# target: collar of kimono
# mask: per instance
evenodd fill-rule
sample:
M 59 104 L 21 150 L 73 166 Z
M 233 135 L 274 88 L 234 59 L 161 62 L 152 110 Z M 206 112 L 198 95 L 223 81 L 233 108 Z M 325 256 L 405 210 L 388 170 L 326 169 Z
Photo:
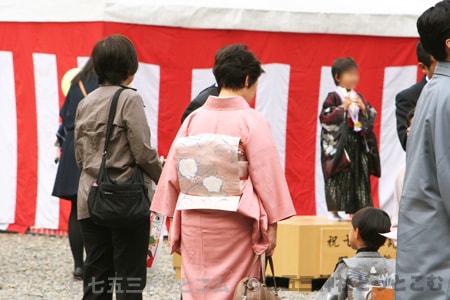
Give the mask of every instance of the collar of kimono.
M 347 95 L 348 95 L 353 98 L 357 97 L 356 96 L 356 92 L 353 90 L 348 91 L 347 89 L 340 86 L 336 86 L 336 91 L 337 93 L 341 98 L 343 101 Z
M 357 253 L 366 252 L 379 252 L 376 249 L 368 247 L 362 247 L 364 248 L 359 248 L 357 251 Z
M 222 97 L 224 98 L 213 96 L 209 96 L 209 97 L 205 104 L 204 103 L 204 108 L 214 110 L 235 110 L 248 108 L 250 107 L 246 100 L 242 97 L 238 96 L 230 97 Z
M 356 254 L 353 258 L 374 258 L 372 259 L 381 258 L 385 257 L 383 256 L 379 253 L 380 252 L 375 251 L 370 251 L 366 252 L 360 252 Z

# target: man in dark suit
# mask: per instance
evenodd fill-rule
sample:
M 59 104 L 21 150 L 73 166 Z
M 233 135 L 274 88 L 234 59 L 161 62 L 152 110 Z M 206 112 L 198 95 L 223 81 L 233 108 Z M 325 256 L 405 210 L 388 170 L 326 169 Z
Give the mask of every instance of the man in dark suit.
M 219 90 L 217 84 L 213 84 L 199 93 L 191 102 L 183 114 L 182 118 L 182 122 L 194 111 L 204 105 L 210 95 L 214 96 L 218 96 L 219 94 Z
M 419 42 L 416 47 L 416 52 L 418 60 L 418 64 L 424 75 L 421 81 L 402 91 L 396 95 L 396 108 L 397 130 L 398 136 L 403 149 L 406 151 L 407 133 L 406 135 L 407 123 L 408 123 L 407 116 L 416 106 L 417 101 L 425 84 L 430 80 L 433 75 L 436 64 L 436 60 L 428 53 L 424 49 L 421 43 Z

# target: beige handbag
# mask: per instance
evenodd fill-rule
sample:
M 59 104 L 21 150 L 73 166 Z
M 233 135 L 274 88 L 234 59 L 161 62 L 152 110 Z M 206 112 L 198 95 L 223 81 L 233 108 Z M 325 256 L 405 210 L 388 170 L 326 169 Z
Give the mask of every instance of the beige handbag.
M 265 254 L 256 256 L 248 276 L 240 281 L 238 285 L 235 290 L 233 300 L 278 300 L 282 299 L 278 295 L 278 290 L 276 284 L 275 275 L 272 257 L 267 257 L 268 262 L 274 279 L 274 291 L 270 291 L 266 284 L 266 278 L 265 274 L 266 266 L 266 258 Z M 259 279 L 249 276 L 252 272 L 257 264 L 259 258 L 261 262 L 262 278 L 262 283 Z

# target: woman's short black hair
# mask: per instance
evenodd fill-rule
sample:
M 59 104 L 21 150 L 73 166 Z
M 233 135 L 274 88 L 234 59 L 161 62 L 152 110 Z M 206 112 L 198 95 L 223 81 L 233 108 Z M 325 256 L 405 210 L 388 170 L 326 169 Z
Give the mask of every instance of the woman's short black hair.
M 332 76 L 335 83 L 337 85 L 339 84 L 336 78 L 340 78 L 340 77 L 343 73 L 355 68 L 359 68 L 358 67 L 355 61 L 350 57 L 346 57 L 344 58 L 339 58 L 334 61 L 332 65 L 331 72 L 332 70 Z
M 249 52 L 247 45 L 243 44 L 233 44 L 221 48 L 217 53 L 215 57 L 215 64 L 213 70 L 219 89 L 223 87 L 235 90 L 245 87 L 246 79 L 248 75 L 248 87 L 249 87 L 256 83 L 259 77 L 264 71 L 261 66 L 260 62 L 250 50 Z
M 437 61 L 445 61 L 447 58 L 447 54 L 445 41 L 450 38 L 450 1 L 441 1 L 434 6 L 426 10 L 417 20 L 417 27 L 420 37 L 421 42 L 425 50 L 431 54 Z
M 352 225 L 354 229 L 358 228 L 361 238 L 365 243 L 366 247 L 373 250 L 378 250 L 385 243 L 386 239 L 384 236 L 380 235 L 380 233 L 386 233 L 390 231 L 391 224 L 389 216 L 386 212 L 380 209 L 372 207 L 366 207 L 359 210 L 353 215 L 352 220 Z
M 112 35 L 99 41 L 94 47 L 91 57 L 93 61 L 95 71 L 98 77 L 99 84 L 105 84 L 120 85 L 130 76 L 134 75 L 137 71 L 138 67 L 138 61 L 136 49 L 131 41 L 126 37 L 122 35 Z
M 422 63 L 428 68 L 430 68 L 432 62 L 431 60 L 431 56 L 428 52 L 427 53 L 423 47 L 422 43 L 419 41 L 417 44 L 416 49 L 416 53 L 418 61 L 418 62 Z

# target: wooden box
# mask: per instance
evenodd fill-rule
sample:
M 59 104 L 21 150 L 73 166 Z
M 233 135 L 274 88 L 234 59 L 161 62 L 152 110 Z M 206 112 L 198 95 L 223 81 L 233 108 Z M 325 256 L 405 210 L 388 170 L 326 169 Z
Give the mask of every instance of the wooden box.
M 277 247 L 273 258 L 277 277 L 285 277 L 290 279 L 290 289 L 300 291 L 311 291 L 311 281 L 316 278 L 327 278 L 332 274 L 337 263 L 340 259 L 355 256 L 355 251 L 349 246 L 348 236 L 351 224 L 350 221 L 337 222 L 335 221 L 329 221 L 327 217 L 313 216 L 295 216 L 278 224 L 278 232 Z M 396 250 L 392 241 L 388 239 L 386 243 L 379 252 L 387 258 L 394 259 L 396 254 Z M 176 273 L 176 278 L 180 280 L 181 274 L 181 257 L 175 253 L 173 258 L 173 262 Z
M 333 272 L 337 262 L 342 258 L 351 257 L 355 255 L 355 251 L 350 247 L 348 237 L 349 231 L 351 227 L 351 221 L 338 222 L 334 221 L 329 221 L 327 217 L 311 216 L 295 216 L 278 224 L 278 234 L 277 247 L 274 256 L 274 262 L 277 276 L 290 278 L 290 288 L 294 290 L 311 290 L 311 280 L 315 278 L 325 278 L 330 276 Z M 396 250 L 392 241 L 388 240 L 384 246 L 380 248 L 380 253 L 387 258 L 395 258 Z

